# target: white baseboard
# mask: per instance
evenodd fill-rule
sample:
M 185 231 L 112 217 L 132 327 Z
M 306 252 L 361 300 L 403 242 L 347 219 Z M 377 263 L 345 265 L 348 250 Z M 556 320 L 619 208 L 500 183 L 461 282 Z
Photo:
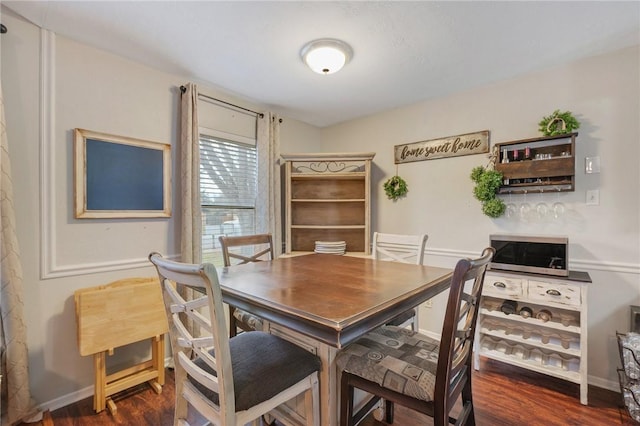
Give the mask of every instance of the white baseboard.
M 94 386 L 92 385 L 82 389 L 62 396 L 38 405 L 37 409 L 42 412 L 47 411 L 53 411 L 58 409 L 75 403 L 89 397 L 93 397 L 94 393 Z M 173 357 L 165 358 L 165 363 L 164 361 L 165 368 L 173 368 Z
M 437 333 L 432 331 L 421 329 L 420 328 L 419 332 L 433 339 L 440 341 L 440 333 Z
M 620 384 L 616 381 L 609 380 L 594 376 L 588 375 L 588 384 L 600 388 L 610 390 L 615 392 L 620 393 Z
M 94 395 L 94 386 L 92 385 L 83 389 L 60 397 L 41 404 L 37 407 L 41 411 L 53 411 L 60 408 L 73 404 L 81 400 Z

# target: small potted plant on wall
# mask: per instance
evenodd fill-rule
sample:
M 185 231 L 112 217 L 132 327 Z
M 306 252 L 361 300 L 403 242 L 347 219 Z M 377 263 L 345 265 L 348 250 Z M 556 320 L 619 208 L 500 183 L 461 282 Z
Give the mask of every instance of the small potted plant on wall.
M 500 217 L 505 211 L 506 207 L 504 202 L 496 196 L 499 188 L 503 181 L 503 173 L 488 167 L 478 166 L 473 168 L 470 176 L 475 185 L 473 191 L 475 198 L 479 200 L 482 204 L 482 210 L 485 215 L 494 218 Z

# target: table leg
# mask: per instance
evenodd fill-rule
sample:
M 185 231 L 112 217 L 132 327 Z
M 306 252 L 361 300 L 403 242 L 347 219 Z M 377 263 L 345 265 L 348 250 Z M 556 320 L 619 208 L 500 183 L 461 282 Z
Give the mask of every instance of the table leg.
M 338 389 L 338 383 L 337 370 L 335 360 L 338 350 L 337 348 L 325 344 L 319 343 L 319 354 L 322 364 L 322 370 L 320 373 L 321 418 L 321 425 L 338 425 L 338 412 L 339 408 Z
M 106 352 L 100 352 L 95 354 L 94 355 L 94 400 L 93 407 L 96 413 L 103 411 L 106 407 L 106 394 L 105 390 L 106 386 Z
M 338 374 L 335 359 L 339 349 L 318 341 L 286 328 L 273 324 L 269 324 L 264 330 L 290 341 L 295 344 L 317 355 L 321 361 L 321 368 L 319 376 L 320 396 L 320 409 L 321 415 L 320 424 L 324 426 L 337 426 L 339 422 L 338 412 L 339 408 L 338 387 Z

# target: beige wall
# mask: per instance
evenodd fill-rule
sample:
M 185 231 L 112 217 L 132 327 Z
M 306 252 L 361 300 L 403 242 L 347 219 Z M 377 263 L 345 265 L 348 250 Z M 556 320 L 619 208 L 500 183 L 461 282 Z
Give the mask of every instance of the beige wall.
M 285 117 L 281 133 L 282 152 L 346 151 L 374 151 L 373 228 L 390 232 L 428 232 L 428 262 L 451 266 L 459 256 L 479 253 L 491 232 L 507 232 L 568 235 L 571 243 L 571 268 L 589 271 L 594 281 L 589 293 L 590 373 L 592 383 L 615 388 L 616 349 L 612 337 L 616 330 L 626 330 L 629 304 L 640 304 L 639 189 L 639 60 L 637 47 L 547 71 L 369 117 L 322 130 Z M 1 37 L 2 81 L 15 186 L 18 235 L 22 250 L 32 390 L 38 403 L 54 409 L 92 394 L 92 359 L 78 356 L 72 295 L 76 289 L 110 282 L 123 277 L 154 274 L 144 261 L 149 250 L 178 254 L 179 202 L 174 196 L 172 219 L 101 220 L 83 221 L 72 218 L 71 129 L 78 127 L 173 144 L 174 162 L 179 129 L 177 118 L 179 102 L 178 87 L 190 78 L 166 74 L 60 37 L 54 38 L 52 67 L 40 74 L 40 29 L 3 10 L 3 23 L 11 29 Z M 559 222 L 523 223 L 483 217 L 478 204 L 472 197 L 468 174 L 473 166 L 487 163 L 483 155 L 418 162 L 399 166 L 399 173 L 409 182 L 409 196 L 395 204 L 385 198 L 381 184 L 395 172 L 393 145 L 488 129 L 493 142 L 537 136 L 537 120 L 557 108 L 574 111 L 583 124 L 578 139 L 577 191 L 553 196 L 527 196 L 529 202 L 561 200 L 570 212 Z M 585 156 L 600 155 L 603 173 L 587 177 L 581 169 Z M 434 308 L 424 309 L 422 327 L 436 331 L 441 310 L 436 302 Z M 585 206 L 585 189 L 600 189 L 601 206 Z M 39 105 L 53 95 L 48 112 L 53 126 L 41 125 Z M 110 362 L 140 355 L 140 346 L 117 352 Z M 209 87 L 205 92 L 259 111 L 263 109 L 226 96 Z M 40 92 L 40 82 L 54 76 L 49 91 Z M 512 201 L 522 202 L 523 196 L 513 196 Z M 41 146 L 40 131 L 46 144 Z
M 45 37 L 44 56 L 51 65 L 41 72 L 41 30 L 3 8 L 3 23 L 11 30 L 1 37 L 1 67 L 9 146 L 12 163 L 18 233 L 24 270 L 25 314 L 27 323 L 32 391 L 37 402 L 53 409 L 92 394 L 93 374 L 91 357 L 80 357 L 77 346 L 73 296 L 75 290 L 133 276 L 152 276 L 154 272 L 146 258 L 152 249 L 169 255 L 179 255 L 180 202 L 177 190 L 177 141 L 179 137 L 179 86 L 189 81 L 189 77 L 166 74 L 62 37 Z M 169 219 L 142 219 L 78 220 L 73 217 L 72 131 L 75 127 L 171 144 L 173 157 L 173 216 Z M 281 135 L 282 149 L 288 151 L 314 151 L 320 140 L 320 129 L 284 117 Z M 147 345 L 136 345 L 118 351 L 107 362 L 111 366 L 147 355 Z M 248 104 L 200 84 L 201 92 L 255 110 L 265 110 L 262 106 Z M 235 113 L 225 118 L 225 124 L 236 117 L 238 126 L 222 129 L 235 134 L 246 134 L 246 115 Z M 202 124 L 218 126 L 204 107 Z M 41 123 L 40 103 L 45 107 L 44 116 L 52 121 L 50 126 Z M 42 79 L 51 81 L 39 90 Z
M 387 232 L 429 234 L 427 263 L 451 264 L 460 256 L 479 254 L 491 233 L 509 233 L 568 236 L 570 244 L 570 269 L 589 271 L 593 280 L 589 288 L 589 375 L 592 383 L 616 389 L 616 369 L 619 359 L 614 339 L 616 330 L 625 332 L 629 326 L 629 304 L 640 305 L 640 207 L 640 151 L 640 70 L 639 45 L 609 54 L 578 61 L 568 65 L 386 112 L 323 129 L 323 151 L 341 150 L 345 145 L 354 151 L 376 151 L 372 196 L 373 212 L 372 229 Z M 492 143 L 529 138 L 539 136 L 537 122 L 556 109 L 573 111 L 581 123 L 576 144 L 576 191 L 556 194 L 528 194 L 525 199 L 529 204 L 563 202 L 568 210 L 561 219 L 529 222 L 488 218 L 481 213 L 479 202 L 473 198 L 470 171 L 474 166 L 487 164 L 487 156 L 479 155 L 424 161 L 398 165 L 398 173 L 408 182 L 409 196 L 394 203 L 387 199 L 381 184 L 396 172 L 393 157 L 393 145 L 409 143 L 488 129 Z M 440 296 L 432 309 L 422 308 L 421 328 L 438 331 L 444 299 Z M 600 156 L 602 173 L 589 175 L 584 172 L 585 156 Z M 585 191 L 600 189 L 600 206 L 585 205 Z M 524 195 L 503 198 L 518 204 L 525 201 Z

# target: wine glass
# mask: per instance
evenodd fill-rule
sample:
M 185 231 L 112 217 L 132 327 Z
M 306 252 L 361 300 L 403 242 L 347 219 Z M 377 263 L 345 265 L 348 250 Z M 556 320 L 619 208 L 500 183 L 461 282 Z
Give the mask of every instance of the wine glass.
M 540 202 L 536 204 L 536 213 L 539 220 L 544 220 L 547 216 L 549 212 L 549 210 L 548 206 L 544 201 L 540 201 Z M 543 192 L 541 190 L 540 195 L 541 200 L 543 198 L 542 196 Z
M 507 219 L 514 219 L 516 218 L 517 210 L 516 205 L 512 202 L 511 197 L 512 199 L 512 194 L 510 190 L 509 193 L 509 201 L 506 207 L 505 211 L 505 215 Z
M 554 203 L 552 207 L 553 211 L 553 215 L 555 219 L 558 219 L 564 215 L 565 211 L 565 207 L 563 203 L 559 201 L 559 194 L 560 190 L 558 189 L 556 196 L 558 200 Z
M 560 202 L 557 202 L 553 204 L 554 219 L 558 219 L 563 216 L 565 212 L 565 208 L 564 204 Z
M 525 189 L 524 194 L 524 202 L 520 204 L 519 212 L 520 216 L 521 221 L 528 221 L 531 211 L 531 207 L 529 203 L 527 201 L 527 192 Z
M 541 202 L 536 205 L 536 212 L 539 219 L 542 220 L 546 218 L 548 213 L 548 207 L 546 203 L 542 202 Z

